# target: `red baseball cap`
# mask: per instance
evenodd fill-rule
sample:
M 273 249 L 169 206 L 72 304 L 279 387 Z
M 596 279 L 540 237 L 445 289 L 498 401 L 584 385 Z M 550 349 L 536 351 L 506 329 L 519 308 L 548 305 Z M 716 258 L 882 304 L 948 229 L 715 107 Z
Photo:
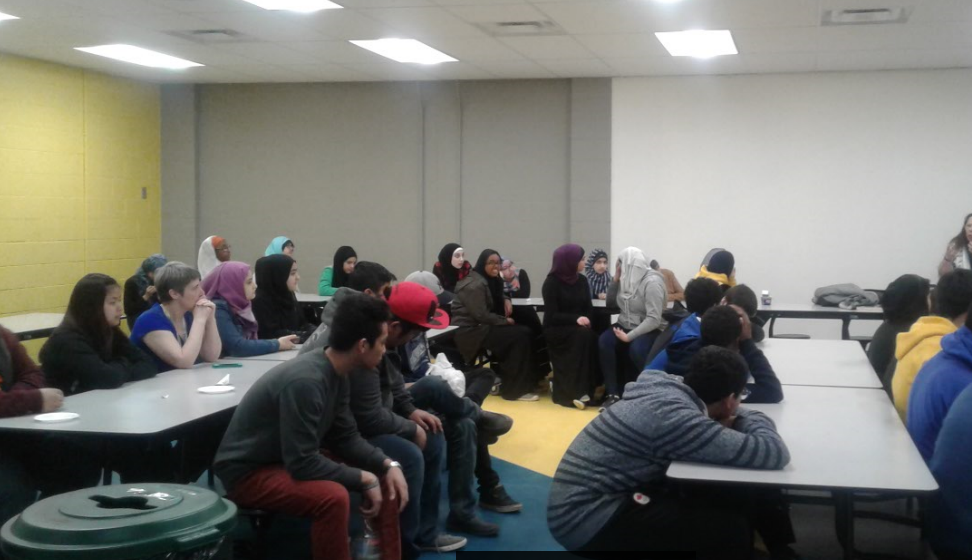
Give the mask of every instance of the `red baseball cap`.
M 449 326 L 450 320 L 448 314 L 440 309 L 438 299 L 431 290 L 419 284 L 407 281 L 396 284 L 387 298 L 391 313 L 398 319 L 426 328 L 435 329 L 443 329 Z

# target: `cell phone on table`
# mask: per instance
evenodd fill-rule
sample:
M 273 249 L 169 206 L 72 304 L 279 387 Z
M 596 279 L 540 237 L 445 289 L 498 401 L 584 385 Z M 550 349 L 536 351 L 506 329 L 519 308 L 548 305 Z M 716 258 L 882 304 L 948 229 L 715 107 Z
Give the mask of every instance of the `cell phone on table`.
M 232 368 L 239 368 L 243 367 L 241 363 L 220 362 L 222 363 L 215 363 L 211 366 L 215 369 Z

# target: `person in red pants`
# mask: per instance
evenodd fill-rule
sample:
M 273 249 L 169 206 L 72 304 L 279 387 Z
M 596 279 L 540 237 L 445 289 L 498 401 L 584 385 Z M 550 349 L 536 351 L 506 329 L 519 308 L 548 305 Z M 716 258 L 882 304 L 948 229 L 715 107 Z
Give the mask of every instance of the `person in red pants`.
M 379 538 L 382 559 L 397 560 L 401 556 L 398 516 L 410 498 L 400 466 L 361 437 L 349 408 L 349 376 L 375 368 L 384 354 L 390 316 L 386 302 L 360 294 L 351 294 L 332 320 L 329 348 L 297 357 L 270 370 L 250 388 L 235 412 L 216 455 L 214 469 L 227 489 L 227 496 L 241 507 L 313 518 L 311 537 L 314 560 L 350 560 L 348 537 L 350 491 L 362 494 L 361 512 Z

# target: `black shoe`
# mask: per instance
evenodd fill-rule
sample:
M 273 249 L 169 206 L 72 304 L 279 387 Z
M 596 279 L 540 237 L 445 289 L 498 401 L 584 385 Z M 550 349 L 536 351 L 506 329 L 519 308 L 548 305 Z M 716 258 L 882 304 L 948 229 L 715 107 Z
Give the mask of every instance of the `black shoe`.
M 602 413 L 610 407 L 621 400 L 620 396 L 614 395 L 607 395 L 604 400 L 600 409 L 599 412 Z
M 513 425 L 513 419 L 509 416 L 484 410 L 480 410 L 476 423 L 478 433 L 488 441 L 494 441 L 499 437 L 509 432 Z
M 522 504 L 513 500 L 507 493 L 502 483 L 489 490 L 484 490 L 480 491 L 479 507 L 501 513 L 512 513 L 522 511 Z
M 469 519 L 461 520 L 455 517 L 450 512 L 446 522 L 446 528 L 448 531 L 484 537 L 494 537 L 498 536 L 500 529 L 498 525 L 484 521 L 475 516 Z

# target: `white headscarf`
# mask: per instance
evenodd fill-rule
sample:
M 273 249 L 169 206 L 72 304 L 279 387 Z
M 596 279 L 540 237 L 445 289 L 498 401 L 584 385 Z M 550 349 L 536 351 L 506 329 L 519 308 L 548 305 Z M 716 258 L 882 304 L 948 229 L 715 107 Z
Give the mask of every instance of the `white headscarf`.
M 217 236 L 209 236 L 204 240 L 200 246 L 198 254 L 198 271 L 204 280 L 208 274 L 220 264 L 221 264 L 216 255 L 216 250 L 213 244 L 213 238 Z
M 628 247 L 621 251 L 617 259 L 621 264 L 621 272 L 618 298 L 624 301 L 626 301 L 636 295 L 649 274 L 650 268 L 646 256 L 640 249 L 633 247 Z

